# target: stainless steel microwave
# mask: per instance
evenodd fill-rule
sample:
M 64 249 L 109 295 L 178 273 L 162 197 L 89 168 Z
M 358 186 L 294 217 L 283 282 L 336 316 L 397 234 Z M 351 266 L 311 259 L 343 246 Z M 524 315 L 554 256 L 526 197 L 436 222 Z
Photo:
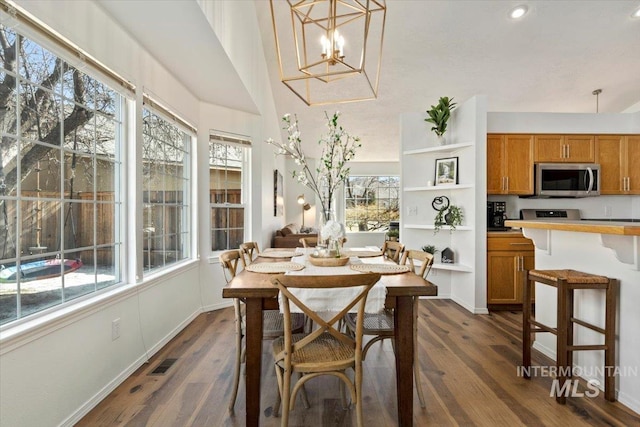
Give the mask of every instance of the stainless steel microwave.
M 537 196 L 548 197 L 583 197 L 598 196 L 600 193 L 600 164 L 594 164 L 552 163 L 541 163 L 535 165 L 535 192 Z

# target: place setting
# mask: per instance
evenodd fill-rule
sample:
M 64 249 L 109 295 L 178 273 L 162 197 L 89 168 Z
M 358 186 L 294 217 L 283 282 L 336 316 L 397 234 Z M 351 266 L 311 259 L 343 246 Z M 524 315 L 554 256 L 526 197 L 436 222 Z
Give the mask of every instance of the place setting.
M 306 267 L 304 265 L 296 262 L 287 261 L 285 262 L 275 262 L 253 263 L 245 267 L 245 270 L 256 273 L 265 273 L 272 274 L 285 273 L 291 271 L 298 271 L 303 269 Z
M 350 267 L 351 269 L 359 272 L 368 273 L 378 273 L 382 275 L 389 275 L 406 273 L 410 271 L 410 267 L 405 265 L 389 264 L 369 264 L 363 263 L 361 264 L 351 264 Z
M 295 250 L 272 249 L 265 249 L 265 251 L 258 254 L 259 257 L 266 258 L 289 258 L 293 257 L 297 255 Z
M 371 250 L 349 249 L 345 249 L 341 252 L 348 257 L 367 258 L 379 257 L 383 255 L 382 251 L 378 250 Z

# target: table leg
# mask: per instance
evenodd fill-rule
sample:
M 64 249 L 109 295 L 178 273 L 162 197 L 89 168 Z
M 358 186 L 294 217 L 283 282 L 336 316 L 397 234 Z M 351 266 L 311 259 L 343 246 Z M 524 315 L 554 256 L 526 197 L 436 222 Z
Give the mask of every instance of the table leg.
M 260 417 L 260 391 L 262 351 L 263 319 L 262 310 L 263 302 L 261 298 L 246 298 L 246 355 L 245 370 L 246 376 L 245 380 L 246 384 L 246 426 L 258 426 Z
M 414 308 L 413 297 L 407 296 L 405 297 L 397 297 L 394 312 L 394 322 L 396 369 L 396 381 L 398 416 L 398 423 L 400 427 L 407 426 L 412 426 L 413 420 L 413 360 L 414 356 L 413 335 Z

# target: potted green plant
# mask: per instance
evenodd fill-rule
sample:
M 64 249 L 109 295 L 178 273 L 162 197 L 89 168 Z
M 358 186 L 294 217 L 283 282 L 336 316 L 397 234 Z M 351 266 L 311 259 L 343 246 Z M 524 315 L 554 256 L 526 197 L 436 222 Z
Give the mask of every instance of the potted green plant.
M 439 231 L 443 225 L 447 225 L 451 227 L 450 229 L 452 232 L 455 231 L 456 227 L 461 225 L 464 218 L 464 215 L 461 208 L 455 205 L 449 205 L 448 207 L 438 210 L 434 221 L 435 231 L 436 234 Z
M 435 255 L 438 251 L 434 245 L 426 245 L 421 248 L 424 252 L 425 252 Z
M 399 235 L 399 230 L 394 229 L 388 231 L 387 234 L 388 239 L 392 241 L 398 241 Z
M 424 120 L 435 125 L 430 129 L 435 132 L 441 145 L 447 144 L 444 136 L 451 113 L 455 108 L 457 104 L 453 102 L 453 98 L 441 97 L 437 105 L 432 105 L 430 109 L 426 111 L 428 115 Z

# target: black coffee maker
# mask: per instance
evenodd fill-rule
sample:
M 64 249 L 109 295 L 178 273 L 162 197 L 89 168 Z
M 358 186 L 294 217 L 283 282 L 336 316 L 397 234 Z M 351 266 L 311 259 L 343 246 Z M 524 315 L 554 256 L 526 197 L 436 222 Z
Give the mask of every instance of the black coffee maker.
M 501 201 L 495 202 L 487 201 L 487 229 L 491 231 L 492 230 L 502 230 L 506 229 L 504 222 L 506 218 L 506 202 Z

